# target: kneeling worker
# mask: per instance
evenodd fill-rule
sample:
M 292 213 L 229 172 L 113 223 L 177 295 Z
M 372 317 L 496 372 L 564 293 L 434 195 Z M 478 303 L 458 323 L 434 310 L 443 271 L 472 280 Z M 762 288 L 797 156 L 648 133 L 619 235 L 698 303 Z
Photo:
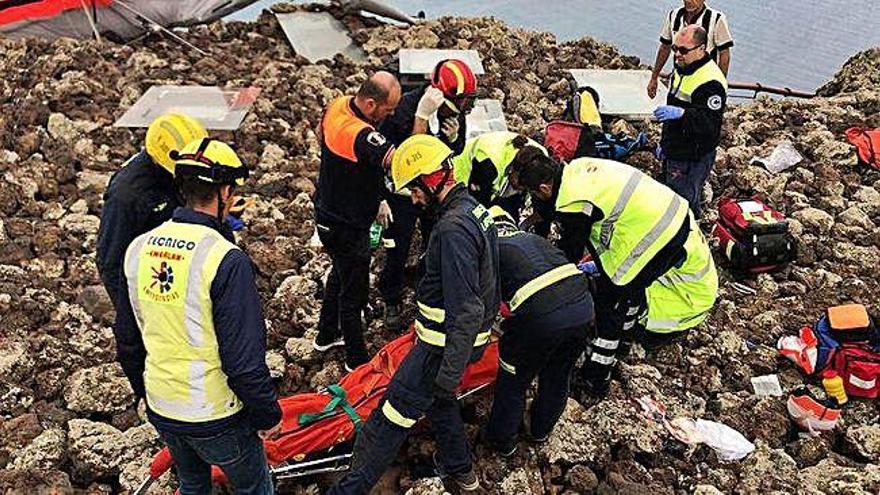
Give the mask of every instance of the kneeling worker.
M 274 494 L 261 437 L 273 437 L 280 429 L 282 415 L 266 363 L 266 329 L 250 258 L 234 244 L 232 231 L 222 219 L 229 212 L 234 186 L 243 184 L 249 172 L 229 145 L 207 138 L 188 143 L 176 156 L 175 179 L 186 206 L 176 209 L 171 220 L 134 239 L 125 254 L 123 284 L 116 326 L 117 356 L 137 396 L 146 398 L 147 416 L 171 451 L 177 470 L 181 493 L 212 493 L 211 465 L 219 465 L 238 493 Z
M 588 278 L 545 238 L 518 230 L 511 216 L 494 205 L 490 210 L 499 233 L 500 284 L 503 301 L 507 302 L 511 315 L 502 322 L 503 333 L 500 342 L 499 368 L 493 404 L 485 435 L 488 444 L 506 457 L 516 450 L 516 436 L 523 418 L 526 392 L 537 375 L 538 381 L 537 394 L 530 408 L 529 438 L 537 443 L 546 440 L 564 409 L 568 397 L 571 374 L 577 360 L 586 346 L 588 331 L 594 316 Z
M 553 202 L 562 232 L 559 245 L 571 262 L 580 261 L 586 247 L 595 261 L 599 272 L 595 297 L 597 320 L 596 338 L 591 341 L 591 354 L 581 371 L 587 388 L 595 395 L 605 395 L 621 342 L 631 340 L 639 316 L 647 305 L 646 289 L 674 267 L 683 268 L 689 261 L 685 244 L 696 229 L 686 201 L 670 189 L 635 168 L 614 161 L 592 158 L 576 159 L 564 167 L 555 161 L 536 153 L 525 154 L 521 152 L 511 167 L 511 179 L 516 186 L 527 190 L 540 200 Z M 714 271 L 701 267 L 693 271 L 692 276 L 710 276 Z M 706 243 L 700 236 L 693 243 Z
M 352 471 L 329 491 L 333 494 L 367 494 L 394 459 L 414 424 L 424 415 L 429 418 L 437 448 L 435 459 L 449 482 L 462 491 L 475 491 L 480 485 L 473 468 L 459 407 L 455 394 L 468 364 L 480 358 L 489 340 L 491 327 L 499 306 L 497 233 L 489 212 L 468 194 L 464 186 L 455 182 L 449 159 L 453 152 L 435 136 L 417 135 L 409 138 L 398 148 L 392 161 L 392 176 L 395 189 L 410 188 L 413 203 L 437 214 L 436 223 L 430 235 L 426 252 L 425 273 L 417 287 L 416 298 L 419 311 L 415 325 L 418 341 L 397 369 L 385 394 L 381 406 L 374 410 L 358 435 L 355 443 Z

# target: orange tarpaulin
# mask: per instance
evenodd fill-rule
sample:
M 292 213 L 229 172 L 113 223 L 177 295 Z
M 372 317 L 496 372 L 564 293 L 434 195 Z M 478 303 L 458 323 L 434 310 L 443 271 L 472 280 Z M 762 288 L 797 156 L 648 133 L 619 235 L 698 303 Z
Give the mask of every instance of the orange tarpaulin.
M 316 392 L 299 394 L 279 400 L 283 413 L 281 435 L 276 439 L 264 442 L 269 465 L 300 461 L 310 454 L 319 453 L 353 438 L 356 426 L 352 418 L 341 407 L 337 407 L 333 415 L 302 426 L 299 421 L 302 414 L 320 414 L 335 397 L 328 392 Z M 388 343 L 367 363 L 355 369 L 340 380 L 339 385 L 346 393 L 346 401 L 364 422 L 379 404 L 393 374 L 415 343 L 415 334 L 411 332 Z M 498 341 L 492 341 L 487 347 L 482 358 L 468 367 L 459 389 L 460 393 L 494 382 L 498 366 Z M 150 475 L 154 480 L 170 468 L 173 462 L 166 447 L 152 461 Z
M 113 0 L 0 0 L 0 26 L 22 21 L 43 19 L 55 16 L 67 10 L 87 8 L 109 6 Z

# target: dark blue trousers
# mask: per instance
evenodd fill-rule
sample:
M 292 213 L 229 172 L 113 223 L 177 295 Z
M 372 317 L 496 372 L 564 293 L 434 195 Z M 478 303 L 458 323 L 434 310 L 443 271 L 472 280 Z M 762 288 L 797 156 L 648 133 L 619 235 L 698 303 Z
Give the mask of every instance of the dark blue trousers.
M 674 191 L 687 200 L 696 219 L 701 218 L 701 210 L 700 201 L 703 188 L 708 179 L 716 158 L 716 151 L 713 150 L 695 161 L 687 161 L 675 160 L 667 158 L 664 162 L 664 183 Z
M 530 408 L 530 436 L 541 439 L 550 433 L 564 410 L 568 398 L 571 374 L 577 360 L 584 350 L 588 333 L 587 322 L 585 324 L 562 329 L 533 325 L 523 326 L 506 324 L 500 343 L 500 364 L 496 384 L 493 404 L 486 430 L 485 440 L 506 450 L 513 446 L 524 416 L 526 392 L 537 376 L 538 382 L 537 394 Z
M 414 422 L 424 416 L 428 418 L 438 453 L 439 460 L 446 474 L 459 474 L 471 469 L 471 457 L 466 439 L 458 401 L 454 398 L 439 398 L 434 396 L 434 382 L 444 355 L 419 341 L 403 361 L 393 377 L 380 406 L 373 411 L 356 438 L 352 466 L 348 474 L 329 490 L 328 494 L 339 495 L 367 494 L 378 481 L 396 457 L 400 448 L 409 435 Z

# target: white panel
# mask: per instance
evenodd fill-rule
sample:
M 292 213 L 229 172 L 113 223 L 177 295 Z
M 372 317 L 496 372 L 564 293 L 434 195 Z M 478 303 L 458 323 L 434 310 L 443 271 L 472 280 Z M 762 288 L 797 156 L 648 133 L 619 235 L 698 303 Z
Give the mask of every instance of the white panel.
M 353 42 L 342 23 L 326 12 L 297 12 L 295 13 L 278 13 L 276 16 L 288 40 L 295 51 L 313 63 L 323 59 L 331 59 L 340 52 L 355 61 L 362 61 L 366 58 L 363 50 Z
M 208 129 L 223 130 L 234 130 L 238 128 L 260 92 L 259 88 L 226 89 L 215 87 L 191 86 L 152 86 L 114 125 L 118 127 L 147 127 L 157 117 L 169 112 L 181 113 L 197 119 Z
M 429 75 L 433 70 L 437 63 L 445 59 L 458 59 L 464 61 L 476 75 L 481 75 L 485 73 L 480 54 L 475 50 L 420 49 L 401 49 L 399 52 L 399 74 L 424 75 Z
M 652 99 L 648 97 L 646 90 L 650 77 L 651 72 L 646 70 L 613 70 L 591 69 L 569 69 L 579 87 L 586 86 L 591 86 L 598 92 L 600 99 L 600 113 L 604 115 L 613 115 L 629 119 L 640 119 L 650 116 L 658 106 L 665 105 L 668 89 L 661 81 L 658 85 L 657 95 Z
M 477 99 L 473 110 L 468 114 L 466 120 L 467 130 L 467 134 L 466 138 L 469 139 L 488 132 L 501 131 L 507 131 L 508 129 L 500 100 L 488 99 Z

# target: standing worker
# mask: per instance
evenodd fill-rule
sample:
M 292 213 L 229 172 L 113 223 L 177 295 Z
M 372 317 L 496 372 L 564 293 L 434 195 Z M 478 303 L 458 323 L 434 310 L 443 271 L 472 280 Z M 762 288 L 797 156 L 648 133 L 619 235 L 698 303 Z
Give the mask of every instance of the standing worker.
M 591 342 L 591 354 L 580 372 L 589 392 L 601 396 L 607 393 L 611 375 L 621 343 L 631 341 L 636 321 L 646 305 L 645 289 L 672 267 L 683 265 L 687 256 L 685 244 L 692 230 L 686 202 L 671 190 L 633 167 L 615 161 L 593 158 L 579 158 L 562 167 L 558 162 L 539 153 L 520 153 L 511 166 L 511 179 L 515 186 L 526 190 L 541 201 L 552 201 L 561 230 L 559 245 L 570 262 L 580 261 L 587 247 L 600 273 L 596 283 L 595 304 L 597 317 L 596 336 Z
M 673 42 L 680 31 L 689 26 L 701 26 L 707 34 L 706 45 L 705 49 L 713 60 L 716 61 L 725 77 L 728 75 L 730 63 L 730 49 L 734 43 L 726 16 L 723 12 L 708 7 L 704 0 L 683 0 L 683 6 L 669 12 L 665 18 L 660 37 L 660 43 L 647 90 L 648 96 L 654 98 L 657 92 L 659 77 L 668 60 L 672 48 Z
M 430 134 L 437 137 L 453 150 L 453 156 L 461 153 L 465 146 L 466 132 L 466 116 L 473 107 L 477 88 L 477 79 L 468 65 L 460 59 L 441 60 L 435 67 L 431 75 L 429 84 L 404 94 L 395 112 L 380 125 L 379 129 L 396 147 L 409 137 L 416 134 Z M 384 236 L 389 242 L 387 246 L 385 264 L 380 276 L 379 287 L 385 306 L 385 327 L 396 331 L 401 325 L 401 306 L 404 283 L 404 273 L 416 221 L 419 220 L 422 237 L 422 248 L 426 245 L 433 219 L 412 203 L 406 190 L 395 193 L 389 193 L 386 200 L 390 208 L 393 221 Z
M 534 146 L 543 150 L 542 146 L 524 136 L 509 131 L 496 131 L 483 134 L 466 141 L 463 151 L 452 159 L 456 181 L 467 185 L 470 193 L 483 205 L 487 207 L 497 205 L 510 214 L 513 218 L 518 219 L 523 203 L 522 194 L 510 186 L 507 175 L 507 167 L 512 162 L 519 150 L 526 146 Z
M 232 205 L 233 190 L 248 178 L 248 170 L 226 143 L 206 138 L 189 143 L 176 157 L 175 178 L 186 206 L 176 209 L 171 220 L 133 240 L 125 255 L 123 287 L 129 297 L 120 297 L 116 333 L 118 358 L 137 396 L 146 398 L 147 415 L 172 453 L 183 494 L 211 494 L 211 465 L 219 465 L 239 494 L 272 494 L 273 489 L 261 437 L 273 437 L 280 429 L 282 415 L 266 363 L 266 330 L 250 257 L 235 245 L 231 229 L 223 220 Z
M 583 352 L 594 313 L 588 278 L 545 238 L 518 230 L 513 217 L 496 205 L 489 209 L 499 233 L 500 283 L 502 298 L 508 305 L 511 315 L 502 322 L 499 358 L 499 368 L 493 404 L 485 432 L 486 443 L 506 457 L 512 455 L 516 449 L 516 436 L 523 419 L 526 394 L 534 378 L 538 377 L 537 394 L 531 405 L 528 438 L 535 443 L 545 442 L 563 412 L 569 393 L 570 376 L 577 360 Z
M 383 398 L 381 407 L 374 410 L 358 435 L 355 443 L 352 470 L 330 490 L 330 494 L 367 494 L 394 459 L 414 424 L 424 415 L 429 418 L 437 448 L 435 461 L 449 483 L 464 491 L 475 491 L 480 485 L 474 471 L 458 403 L 455 396 L 467 365 L 481 357 L 489 340 L 491 327 L 499 306 L 497 233 L 489 212 L 468 194 L 464 186 L 455 182 L 450 161 L 452 150 L 434 136 L 418 135 L 407 139 L 394 154 L 392 174 L 395 189 L 410 188 L 414 204 L 437 212 L 437 221 L 428 241 L 425 273 L 418 285 L 416 297 L 419 311 L 415 324 L 417 342 L 398 368 Z
M 701 195 L 715 162 L 717 146 L 719 142 L 727 95 L 727 81 L 719 68 L 706 52 L 706 31 L 700 26 L 690 25 L 677 34 L 672 48 L 675 52 L 675 66 L 666 105 L 658 107 L 653 114 L 663 125 L 659 154 L 663 161 L 664 183 L 688 201 L 696 219 L 701 219 Z
M 96 263 L 106 290 L 115 308 L 118 308 L 118 296 L 123 277 L 123 260 L 126 249 L 134 238 L 158 226 L 171 218 L 174 211 L 181 203 L 174 182 L 174 163 L 169 154 L 173 151 L 179 151 L 190 142 L 207 137 L 207 132 L 198 121 L 184 115 L 171 113 L 160 116 L 149 125 L 146 135 L 145 149 L 130 158 L 111 178 L 105 194 L 97 240 Z
M 394 111 L 401 97 L 400 83 L 391 73 L 380 71 L 371 76 L 359 89 L 355 96 L 342 96 L 331 102 L 325 111 L 321 124 L 321 159 L 320 172 L 314 204 L 318 236 L 333 262 L 325 290 L 314 347 L 321 352 L 337 346 L 345 345 L 345 369 L 350 370 L 370 360 L 363 338 L 362 315 L 368 301 L 370 260 L 370 226 L 380 213 L 379 205 L 384 185 L 385 170 L 391 162 L 394 146 L 375 126 Z

